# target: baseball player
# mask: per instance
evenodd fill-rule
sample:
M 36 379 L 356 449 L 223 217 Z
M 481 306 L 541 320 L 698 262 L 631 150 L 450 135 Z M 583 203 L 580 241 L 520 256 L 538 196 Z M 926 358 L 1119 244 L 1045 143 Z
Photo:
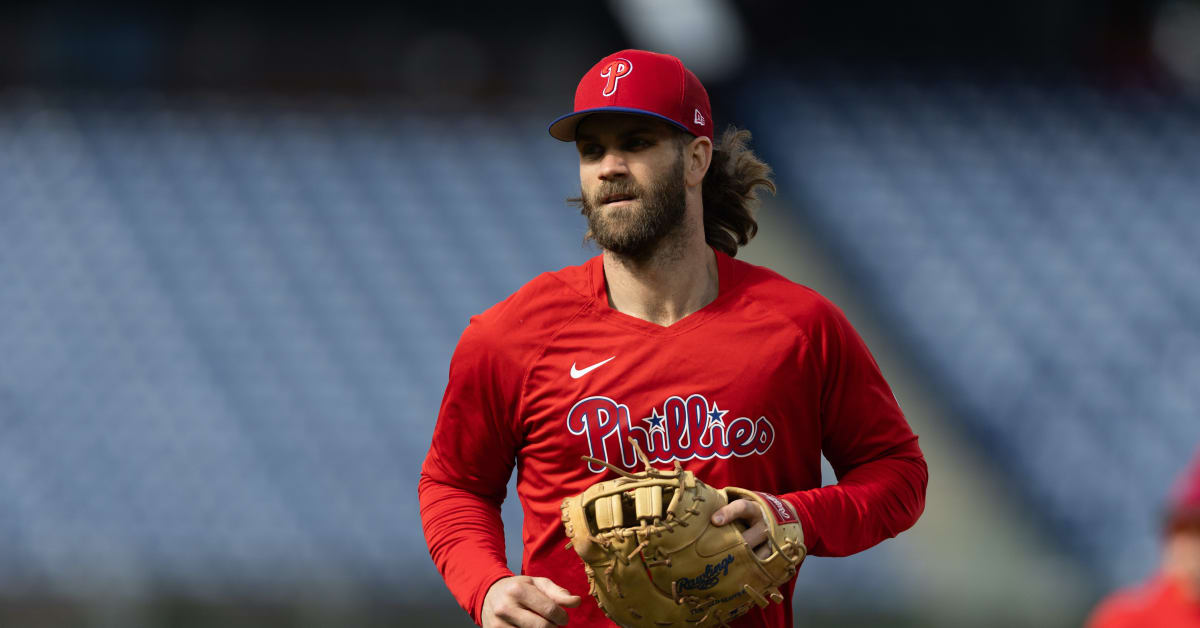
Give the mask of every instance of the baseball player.
M 916 440 L 870 352 L 840 310 L 818 294 L 767 269 L 733 259 L 756 232 L 752 211 L 757 187 L 773 189 L 768 166 L 747 149 L 748 132 L 729 130 L 714 144 L 714 122 L 706 89 L 676 57 L 639 50 L 624 50 L 604 58 L 586 73 L 576 89 L 574 110 L 550 124 L 549 135 L 578 147 L 581 194 L 577 202 L 602 253 L 582 265 L 540 275 L 505 300 L 470 320 L 453 354 L 447 387 L 418 487 L 423 525 L 431 556 L 456 599 L 481 626 L 612 626 L 591 596 L 580 559 L 566 544 L 559 504 L 602 478 L 604 466 L 580 461 L 584 454 L 630 471 L 640 467 L 632 442 L 658 467 L 681 465 L 712 486 L 739 486 L 775 496 L 798 516 L 810 555 L 843 556 L 864 550 L 912 526 L 923 511 L 928 470 Z M 522 575 L 514 575 L 506 565 L 500 508 L 513 467 L 524 516 Z M 763 509 L 740 499 L 714 513 L 713 524 L 742 520 L 748 544 L 765 553 Z M 787 602 L 753 610 L 737 626 L 790 626 L 792 582 L 786 585 Z M 839 483 L 821 487 L 821 453 L 832 463 Z
M 1169 504 L 1165 523 L 1162 559 L 1157 574 L 1140 586 L 1116 592 L 1097 606 L 1087 624 L 1088 628 L 1137 628 L 1151 626 L 1158 628 L 1200 628 L 1200 451 L 1194 461 L 1180 477 Z

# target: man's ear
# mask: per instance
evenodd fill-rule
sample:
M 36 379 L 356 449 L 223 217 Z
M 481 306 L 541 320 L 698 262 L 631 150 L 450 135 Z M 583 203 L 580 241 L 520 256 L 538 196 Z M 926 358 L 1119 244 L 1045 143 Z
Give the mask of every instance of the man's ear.
M 712 160 L 713 146 L 711 140 L 703 136 L 697 136 L 685 145 L 683 157 L 685 161 L 685 182 L 688 187 L 697 186 L 701 184 Z

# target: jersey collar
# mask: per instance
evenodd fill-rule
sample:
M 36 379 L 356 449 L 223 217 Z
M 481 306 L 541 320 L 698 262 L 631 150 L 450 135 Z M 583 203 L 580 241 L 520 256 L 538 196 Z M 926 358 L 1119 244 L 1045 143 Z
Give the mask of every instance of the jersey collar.
M 690 329 L 707 320 L 721 311 L 721 307 L 728 299 L 736 282 L 734 261 L 726 254 L 710 247 L 716 257 L 718 276 L 718 295 L 711 303 L 671 325 L 666 327 L 620 312 L 609 305 L 606 280 L 604 272 L 603 255 L 595 256 L 588 262 L 591 266 L 591 287 L 595 308 L 601 315 L 618 324 L 655 335 L 674 335 Z

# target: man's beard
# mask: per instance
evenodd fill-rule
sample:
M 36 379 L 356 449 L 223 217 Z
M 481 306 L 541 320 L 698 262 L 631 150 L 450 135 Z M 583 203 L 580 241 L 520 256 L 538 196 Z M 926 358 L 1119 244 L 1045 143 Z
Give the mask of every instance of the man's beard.
M 683 160 L 681 156 L 664 177 L 643 188 L 627 178 L 605 183 L 590 197 L 584 192 L 577 201 L 589 224 L 585 240 L 592 240 L 603 249 L 635 263 L 643 263 L 651 258 L 667 238 L 682 227 L 686 206 L 686 192 L 683 179 Z M 600 209 L 598 200 L 614 194 L 626 194 L 635 196 L 640 208 L 627 207 Z

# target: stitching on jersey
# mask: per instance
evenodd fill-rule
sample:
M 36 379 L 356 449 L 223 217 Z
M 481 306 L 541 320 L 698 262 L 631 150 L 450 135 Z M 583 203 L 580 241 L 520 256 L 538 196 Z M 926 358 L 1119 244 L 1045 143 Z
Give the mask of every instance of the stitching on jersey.
M 796 321 L 786 314 L 767 304 L 762 302 L 757 298 L 748 296 L 747 298 L 755 302 L 765 309 L 785 319 L 796 329 L 806 346 L 807 360 L 814 373 L 825 376 L 825 371 L 821 369 L 816 357 L 811 336 Z M 809 287 L 798 284 L 802 288 L 815 296 L 818 307 L 830 312 L 838 307 L 822 295 Z M 825 410 L 827 381 L 822 377 L 821 386 L 821 405 L 819 418 L 824 432 L 826 419 Z M 840 360 L 841 347 L 838 347 Z M 830 322 L 836 325 L 836 320 Z
M 520 423 L 521 429 L 520 433 L 523 441 L 526 434 L 527 428 L 523 421 L 523 416 L 526 405 L 526 392 L 528 380 L 534 364 L 542 358 L 546 350 L 562 331 L 577 319 L 590 306 L 590 302 L 586 301 L 582 306 L 561 325 L 554 329 L 547 340 L 538 349 L 525 367 L 518 395 L 517 416 L 513 418 Z
M 811 337 L 804 328 L 791 317 L 774 307 L 765 303 L 759 298 L 747 294 L 746 298 L 773 314 L 783 319 L 793 327 L 794 327 L 801 339 L 803 340 L 807 360 L 815 373 L 820 373 L 822 372 L 815 360 L 812 349 L 813 345 Z M 811 289 L 804 286 L 799 286 L 805 289 L 811 291 Z M 822 388 L 824 388 L 824 382 L 822 382 Z M 820 295 L 812 291 L 815 294 Z
M 556 272 L 546 273 L 547 276 L 554 279 L 565 286 L 570 292 L 577 294 L 586 299 L 593 299 L 594 295 L 577 289 L 576 287 L 558 275 L 561 271 Z M 590 287 L 592 283 L 590 270 L 588 272 L 588 283 Z

